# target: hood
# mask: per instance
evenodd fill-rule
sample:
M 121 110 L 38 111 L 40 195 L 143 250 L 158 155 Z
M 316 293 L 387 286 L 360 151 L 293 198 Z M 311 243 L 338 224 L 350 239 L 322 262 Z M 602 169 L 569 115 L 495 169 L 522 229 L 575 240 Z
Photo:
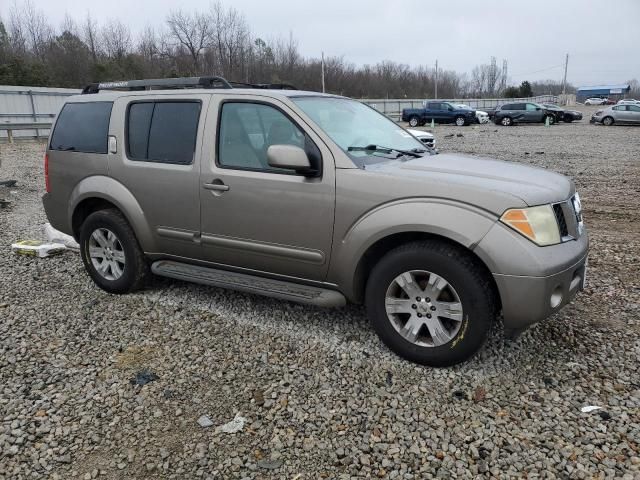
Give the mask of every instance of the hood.
M 419 137 L 433 138 L 433 134 L 429 132 L 420 130 L 411 129 L 407 129 L 408 132 L 414 136 Z
M 516 163 L 458 154 L 439 154 L 401 161 L 394 161 L 366 166 L 366 170 L 406 178 L 423 183 L 429 183 L 428 190 L 433 196 L 468 202 L 499 213 L 505 209 L 526 205 L 531 206 L 563 201 L 570 197 L 574 190 L 573 182 L 566 176 L 543 169 L 526 166 Z M 406 185 L 408 191 L 413 190 Z

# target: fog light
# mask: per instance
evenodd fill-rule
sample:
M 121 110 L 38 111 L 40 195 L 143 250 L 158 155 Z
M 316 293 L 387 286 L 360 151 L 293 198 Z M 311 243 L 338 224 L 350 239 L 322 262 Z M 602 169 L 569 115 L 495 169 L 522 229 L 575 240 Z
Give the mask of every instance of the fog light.
M 561 304 L 563 297 L 562 288 L 561 286 L 557 286 L 554 290 L 550 298 L 550 302 L 551 308 L 555 309 L 556 308 Z

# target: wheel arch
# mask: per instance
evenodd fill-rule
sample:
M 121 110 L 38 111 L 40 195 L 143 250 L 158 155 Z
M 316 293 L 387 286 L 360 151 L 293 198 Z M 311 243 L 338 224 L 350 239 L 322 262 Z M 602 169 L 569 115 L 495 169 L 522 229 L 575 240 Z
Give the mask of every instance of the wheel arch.
M 430 239 L 435 239 L 456 247 L 463 254 L 473 258 L 493 280 L 490 269 L 484 261 L 473 252 L 473 248 L 481 241 L 495 223 L 497 219 L 492 215 L 473 207 L 460 205 L 450 202 L 424 201 L 420 202 L 412 201 L 382 207 L 356 222 L 337 246 L 337 250 L 333 256 L 328 280 L 335 281 L 348 299 L 359 304 L 363 298 L 367 279 L 377 260 L 396 247 L 409 242 Z M 415 217 L 422 217 L 422 221 L 415 223 Z M 412 220 L 411 224 L 405 220 Z
M 71 195 L 68 216 L 74 238 L 78 240 L 81 226 L 85 219 L 93 212 L 104 209 L 117 209 L 125 218 L 133 230 L 140 245 L 144 251 L 154 251 L 154 239 L 142 209 L 132 193 L 123 185 L 110 177 L 100 176 L 93 176 L 84 179 L 76 186 Z

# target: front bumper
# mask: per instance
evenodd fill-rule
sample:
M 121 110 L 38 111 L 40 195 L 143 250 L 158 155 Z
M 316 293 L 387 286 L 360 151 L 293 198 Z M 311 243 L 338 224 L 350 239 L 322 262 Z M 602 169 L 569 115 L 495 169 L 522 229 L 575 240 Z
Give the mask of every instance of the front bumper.
M 540 247 L 497 221 L 473 251 L 480 257 L 491 271 L 500 295 L 505 328 L 512 330 L 521 330 L 548 317 L 570 302 L 584 286 L 584 282 L 589 245 L 588 233 L 586 227 L 578 237 L 555 245 Z
M 519 276 L 493 274 L 501 296 L 505 328 L 516 330 L 521 330 L 548 317 L 559 310 L 572 301 L 576 294 L 584 288 L 587 260 L 587 254 L 568 269 L 555 274 L 543 277 Z

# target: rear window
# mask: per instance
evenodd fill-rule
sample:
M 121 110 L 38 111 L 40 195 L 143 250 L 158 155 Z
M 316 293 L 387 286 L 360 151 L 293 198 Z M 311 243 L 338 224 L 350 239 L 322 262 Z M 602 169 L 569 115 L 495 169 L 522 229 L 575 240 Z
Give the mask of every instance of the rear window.
M 127 120 L 127 131 L 126 140 L 128 157 L 133 160 L 186 165 L 193 163 L 199 117 L 201 105 L 199 101 L 164 102 L 141 102 L 133 103 L 129 106 Z
M 107 154 L 108 133 L 112 102 L 92 102 L 90 103 L 67 103 L 59 114 L 51 140 L 50 149 L 55 150 Z

